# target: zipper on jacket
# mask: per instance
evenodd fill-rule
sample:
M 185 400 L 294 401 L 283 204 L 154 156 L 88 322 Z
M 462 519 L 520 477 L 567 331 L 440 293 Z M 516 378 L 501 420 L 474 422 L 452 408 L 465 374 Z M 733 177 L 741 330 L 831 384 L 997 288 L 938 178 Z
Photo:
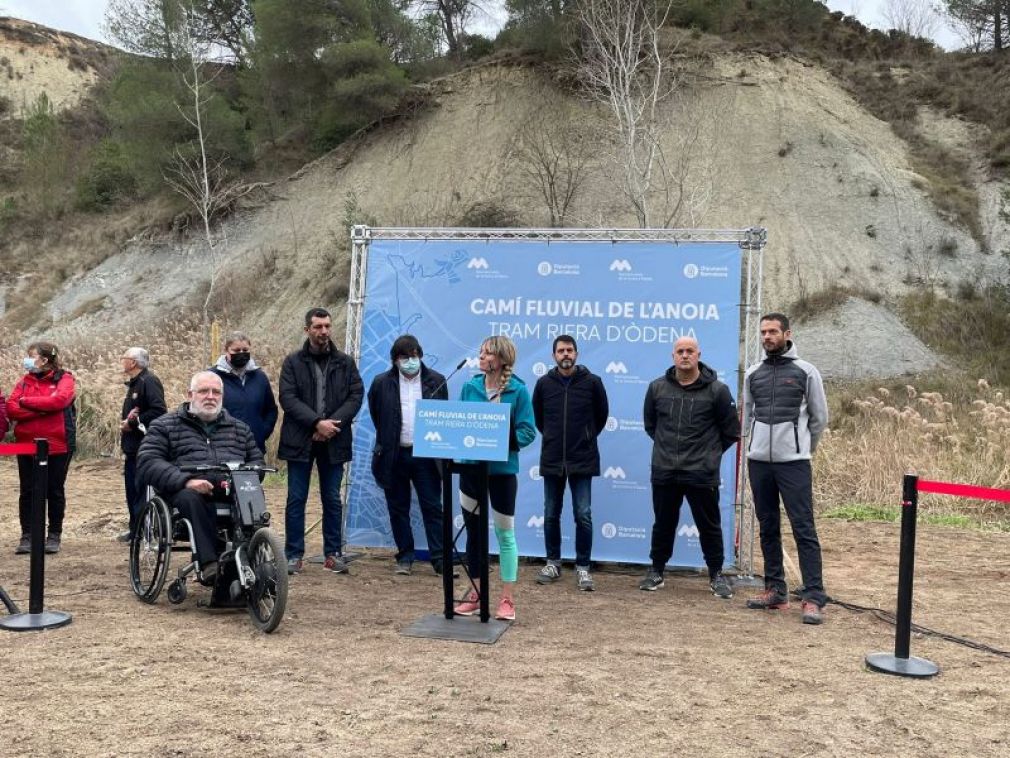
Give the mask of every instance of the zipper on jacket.
M 567 412 L 569 382 L 563 389 L 563 411 L 562 434 L 562 474 L 567 476 L 567 425 L 568 419 Z
M 798 421 L 793 421 L 794 431 L 794 437 L 797 456 L 800 452 L 800 446 L 798 432 Z
M 775 413 L 775 391 L 777 380 L 777 363 L 773 358 L 772 367 L 772 378 L 771 399 L 768 426 L 769 428 L 769 452 L 768 456 L 769 463 L 773 463 L 773 449 Z

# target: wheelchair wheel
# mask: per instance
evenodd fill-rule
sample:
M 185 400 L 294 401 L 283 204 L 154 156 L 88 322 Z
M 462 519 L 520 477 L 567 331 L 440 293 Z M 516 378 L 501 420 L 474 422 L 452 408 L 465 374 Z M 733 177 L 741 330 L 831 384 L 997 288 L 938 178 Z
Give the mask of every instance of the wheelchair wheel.
M 271 528 L 265 527 L 255 532 L 247 547 L 248 562 L 256 578 L 255 585 L 246 591 L 248 609 L 254 623 L 261 631 L 269 633 L 275 630 L 282 620 L 286 605 L 288 586 L 288 578 L 283 544 L 279 536 Z
M 130 557 L 130 574 L 133 591 L 143 602 L 154 603 L 162 590 L 168 573 L 171 550 L 171 518 L 168 506 L 160 497 L 155 497 L 144 505 L 138 520 L 137 530 L 131 542 Z

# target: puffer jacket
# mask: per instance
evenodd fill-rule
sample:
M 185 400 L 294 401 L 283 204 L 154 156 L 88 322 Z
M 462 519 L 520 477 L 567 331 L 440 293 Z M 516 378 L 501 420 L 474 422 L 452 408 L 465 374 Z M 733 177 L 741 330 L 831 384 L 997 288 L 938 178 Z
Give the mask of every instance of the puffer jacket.
M 607 393 L 600 378 L 583 366 L 576 366 L 573 374 L 566 380 L 555 367 L 537 381 L 532 396 L 532 403 L 536 426 L 542 437 L 539 471 L 541 475 L 596 476 L 600 475 L 600 460 L 597 439 L 605 427 L 609 411 Z
M 181 467 L 235 462 L 263 464 L 263 456 L 249 427 L 223 410 L 209 436 L 200 420 L 189 414 L 189 403 L 183 403 L 178 409 L 161 416 L 152 422 L 138 452 L 137 460 L 138 466 L 137 479 L 142 486 L 150 485 L 164 495 L 171 496 L 184 488 L 188 480 L 194 478 L 212 478 L 182 471 Z
M 74 403 L 76 393 L 75 380 L 71 373 L 61 369 L 40 375 L 28 373 L 19 380 L 7 400 L 7 415 L 14 424 L 14 434 L 16 442 L 31 442 L 36 438 L 44 437 L 49 442 L 49 454 L 73 453 L 76 448 L 76 409 Z
M 699 363 L 700 375 L 692 384 L 684 386 L 677 381 L 675 368 L 670 366 L 665 375 L 651 382 L 645 396 L 643 415 L 645 432 L 653 439 L 651 474 L 653 481 L 661 481 L 677 474 L 699 485 L 718 486 L 722 454 L 740 438 L 740 425 L 736 406 L 728 388 L 705 363 Z
M 525 383 L 513 374 L 501 395 L 500 402 L 511 404 L 511 421 L 509 458 L 505 461 L 491 461 L 488 465 L 488 474 L 493 475 L 518 473 L 518 450 L 527 447 L 535 439 L 536 431 L 531 399 Z M 483 374 L 478 374 L 463 386 L 460 397 L 460 401 L 489 402 L 485 389 Z
M 746 456 L 751 460 L 776 463 L 810 459 L 828 422 L 828 408 L 822 379 L 817 369 L 812 364 L 799 359 L 793 342 L 788 342 L 786 351 L 777 355 L 767 355 L 761 362 L 750 367 L 746 372 L 744 386 L 745 418 L 749 420 L 749 439 Z

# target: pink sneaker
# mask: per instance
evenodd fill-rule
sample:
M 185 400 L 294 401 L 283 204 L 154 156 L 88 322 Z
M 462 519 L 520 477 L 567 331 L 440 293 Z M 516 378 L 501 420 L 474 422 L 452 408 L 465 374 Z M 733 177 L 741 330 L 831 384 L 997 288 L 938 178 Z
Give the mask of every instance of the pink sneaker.
M 454 613 L 457 615 L 470 616 L 478 612 L 480 607 L 479 596 L 477 591 L 471 590 L 465 599 L 457 602 L 454 608 Z
M 506 597 L 502 597 L 499 603 L 496 613 L 495 618 L 499 620 L 506 620 L 510 621 L 515 620 L 515 608 L 514 601 L 510 598 Z

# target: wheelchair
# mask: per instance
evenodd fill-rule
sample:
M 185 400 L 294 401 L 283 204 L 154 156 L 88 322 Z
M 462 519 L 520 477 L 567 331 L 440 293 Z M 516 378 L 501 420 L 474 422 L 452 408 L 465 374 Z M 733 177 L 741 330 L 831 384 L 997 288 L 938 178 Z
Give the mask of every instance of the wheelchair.
M 246 607 L 255 626 L 266 634 L 274 631 L 282 620 L 287 602 L 288 580 L 283 542 L 269 525 L 270 518 L 260 480 L 260 473 L 277 470 L 260 466 L 231 463 L 183 467 L 184 472 L 219 476 L 227 499 L 214 503 L 217 507 L 218 540 L 220 549 L 216 576 L 205 579 L 196 556 L 192 525 L 157 494 L 146 502 L 140 514 L 130 550 L 130 574 L 133 591 L 141 601 L 151 604 L 156 602 L 168 578 L 172 552 L 189 553 L 189 561 L 178 570 L 177 577 L 168 584 L 167 597 L 171 604 L 181 604 L 187 597 L 187 578 L 192 574 L 200 584 L 211 587 L 212 591 L 208 607 L 229 608 Z

